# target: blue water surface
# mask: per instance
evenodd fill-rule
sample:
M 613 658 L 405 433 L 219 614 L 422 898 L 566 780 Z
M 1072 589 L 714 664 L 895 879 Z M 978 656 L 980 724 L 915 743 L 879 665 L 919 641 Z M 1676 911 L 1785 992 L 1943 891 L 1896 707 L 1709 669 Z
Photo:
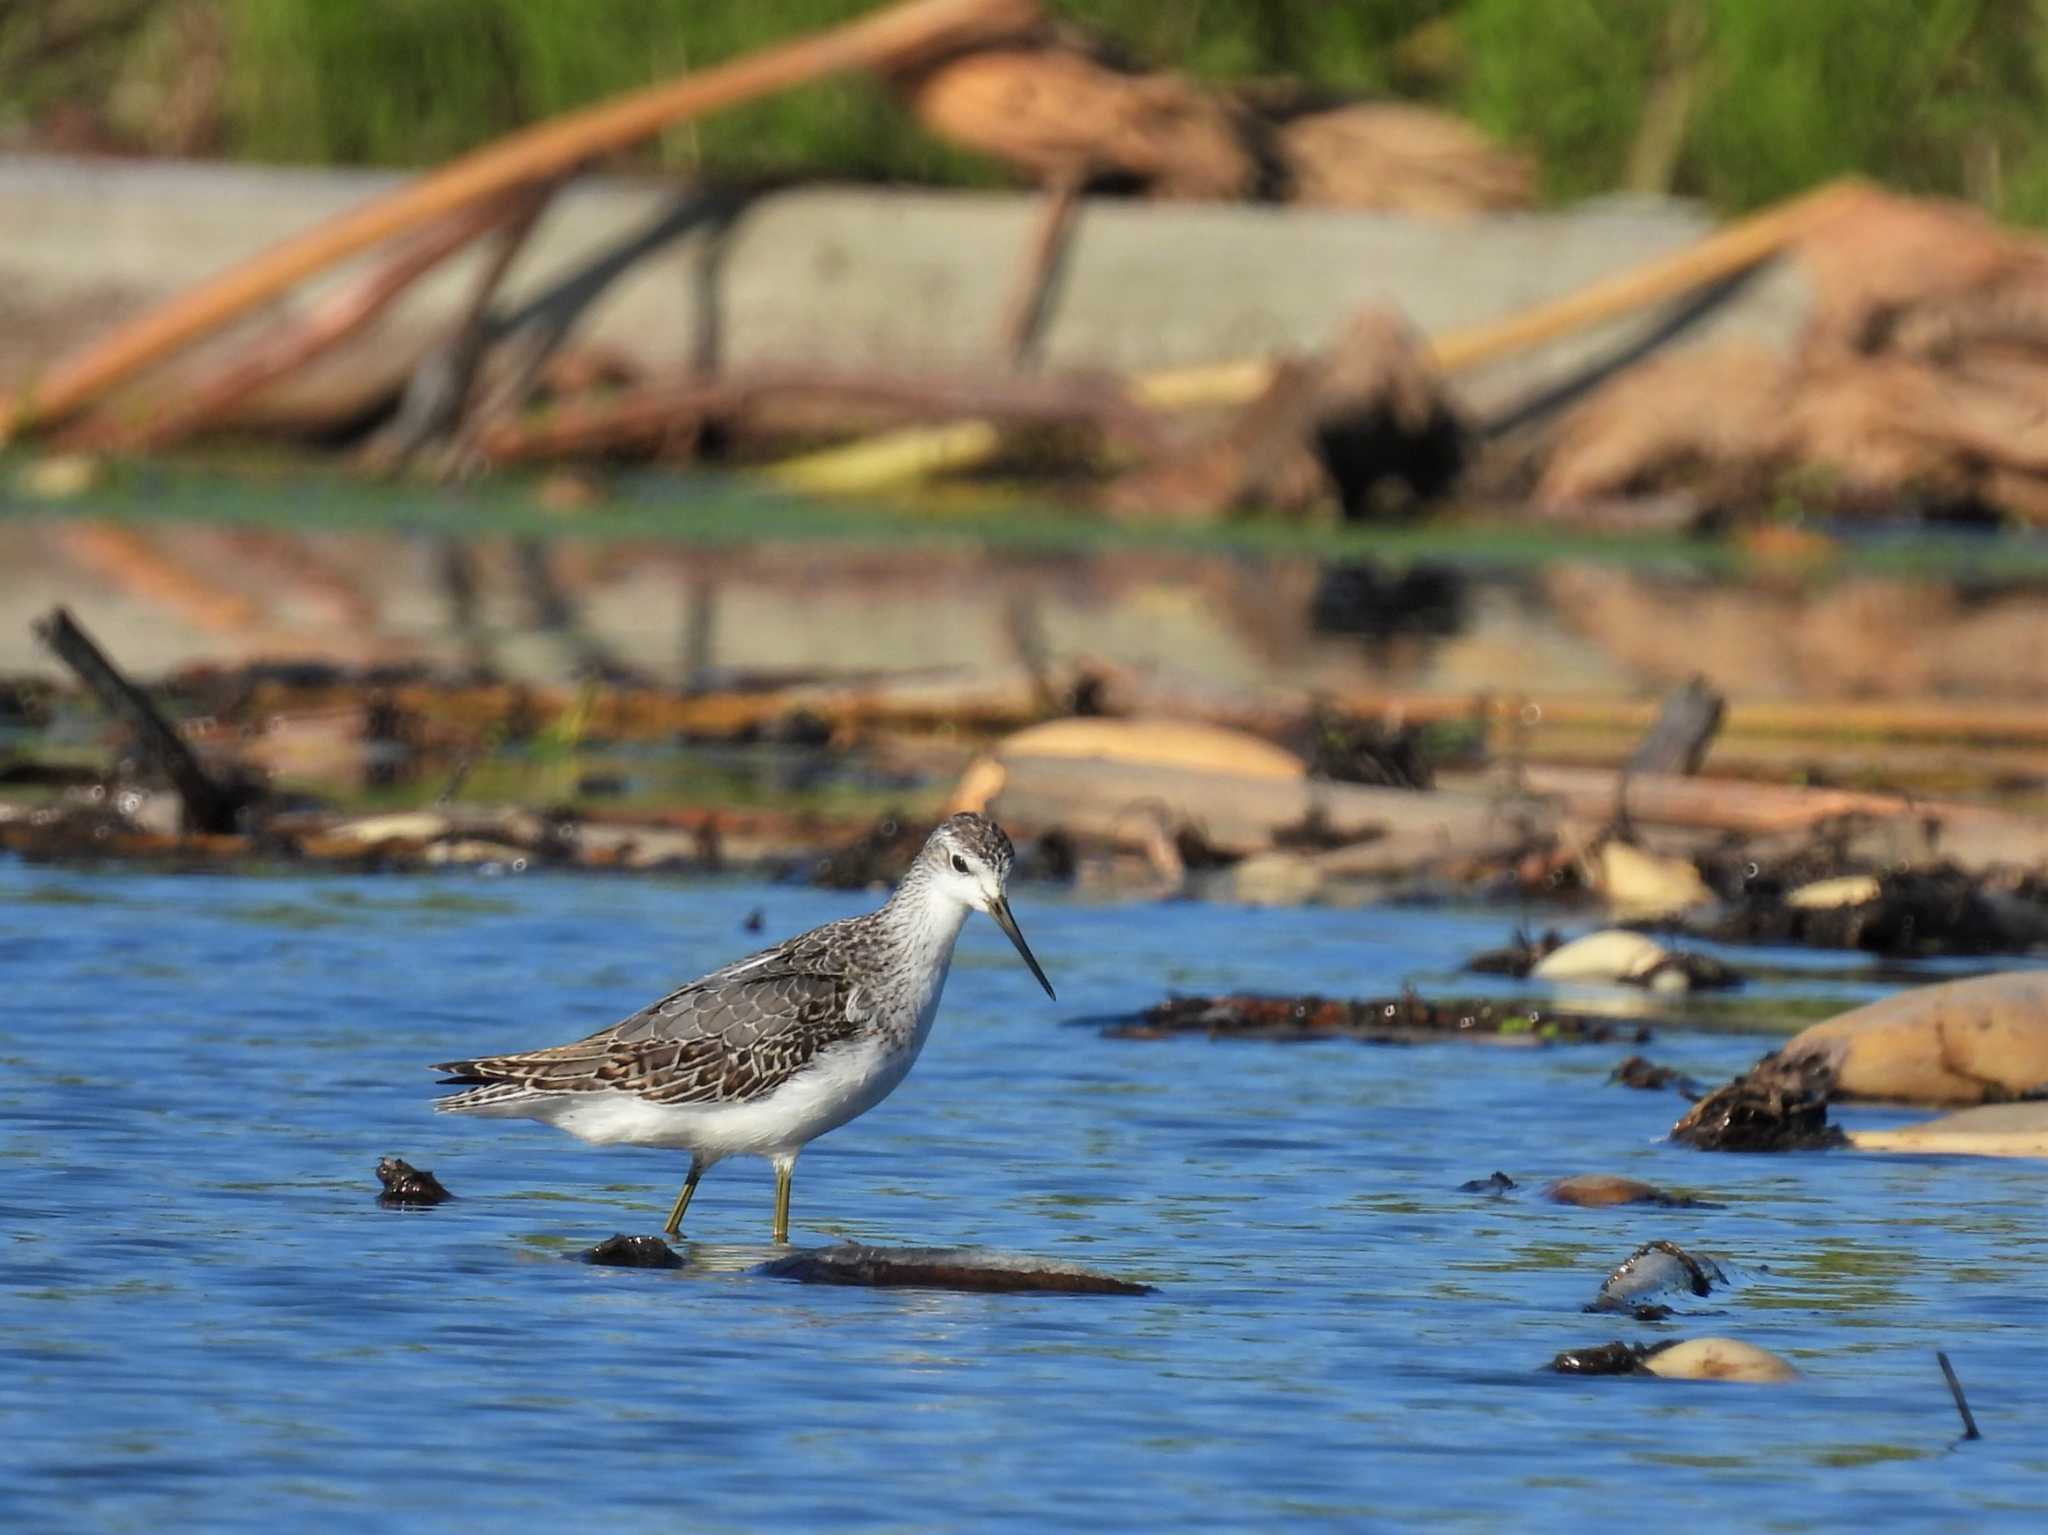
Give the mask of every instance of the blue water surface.
M 433 1117 L 427 1061 L 572 1038 L 759 942 L 740 921 L 759 906 L 771 938 L 862 907 L 868 898 L 760 885 L 577 878 L 175 878 L 0 867 L 0 1529 L 435 1530 L 506 1520 L 617 1531 L 1376 1527 L 1552 1529 L 1710 1521 L 1725 1528 L 2038 1530 L 2048 1507 L 2048 1261 L 2040 1164 L 1868 1155 L 1714 1157 L 1662 1143 L 1682 1101 L 1606 1082 L 1627 1047 L 1387 1047 L 1112 1041 L 1070 1019 L 1135 1009 L 1171 990 L 1445 991 L 1462 957 L 1508 936 L 1502 914 L 1087 905 L 1020 890 L 1017 912 L 1061 994 L 1050 1005 L 986 921 L 969 925 L 935 1038 L 907 1084 L 880 1109 L 811 1148 L 796 1171 L 793 1240 L 988 1245 L 1081 1262 L 1158 1284 L 1142 1299 L 824 1289 L 764 1278 L 772 1180 L 761 1162 L 723 1163 L 699 1191 L 680 1273 L 589 1268 L 573 1254 L 613 1233 L 657 1230 L 685 1167 L 677 1154 L 587 1147 L 541 1125 Z M 1537 1369 L 1558 1350 L 1607 1340 L 1720 1334 L 1742 1337 L 1794 1360 L 1805 1378 L 1773 1387 L 1565 1378 Z M 1610 1267 L 1653 1237 L 1718 1256 L 1739 1283 L 1664 1324 L 1581 1314 Z M 1779 1032 L 1887 989 L 1852 956 L 1767 955 L 1794 970 L 1752 990 L 1740 1017 Z M 1719 1210 L 1561 1210 L 1536 1196 L 1547 1179 L 1591 1170 L 1640 1176 L 1722 1201 Z M 1756 1036 L 1665 1029 L 1646 1053 L 1718 1081 L 1769 1047 Z M 430 1212 L 380 1210 L 371 1168 L 390 1153 L 434 1170 L 460 1198 Z M 1964 1446 L 1933 1350 L 1952 1354 L 1986 1437 Z M 1522 1186 L 1504 1199 L 1458 1191 L 1498 1167 Z

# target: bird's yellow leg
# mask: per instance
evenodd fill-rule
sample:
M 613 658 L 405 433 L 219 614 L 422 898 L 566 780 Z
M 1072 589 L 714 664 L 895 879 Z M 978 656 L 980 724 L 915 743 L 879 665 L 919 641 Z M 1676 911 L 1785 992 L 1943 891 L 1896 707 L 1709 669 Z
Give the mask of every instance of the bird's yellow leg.
M 777 1158 L 774 1162 L 776 1177 L 776 1193 L 772 1234 L 772 1240 L 778 1243 L 786 1243 L 788 1239 L 788 1216 L 793 1169 L 795 1158 L 792 1154 L 787 1159 Z
M 679 1235 L 681 1222 L 704 1170 L 703 1164 L 694 1160 L 689 1173 L 676 1199 L 663 1229 L 670 1236 Z

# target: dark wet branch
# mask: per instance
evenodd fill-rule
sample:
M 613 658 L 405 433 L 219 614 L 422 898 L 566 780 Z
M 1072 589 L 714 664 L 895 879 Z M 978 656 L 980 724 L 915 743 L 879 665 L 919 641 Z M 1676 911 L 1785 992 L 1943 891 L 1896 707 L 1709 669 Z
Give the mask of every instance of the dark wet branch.
M 36 636 L 73 671 L 104 707 L 131 726 L 146 759 L 170 781 L 180 800 L 187 829 L 201 833 L 222 834 L 235 831 L 240 813 L 259 797 L 262 790 L 247 781 L 220 777 L 210 771 L 154 702 L 119 670 L 84 629 L 60 605 L 33 626 Z

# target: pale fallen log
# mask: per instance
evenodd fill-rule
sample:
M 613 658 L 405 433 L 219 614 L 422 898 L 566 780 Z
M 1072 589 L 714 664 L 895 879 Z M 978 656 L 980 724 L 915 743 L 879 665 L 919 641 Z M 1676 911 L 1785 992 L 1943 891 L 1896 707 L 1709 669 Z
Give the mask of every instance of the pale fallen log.
M 710 418 L 744 418 L 766 409 L 815 402 L 831 406 L 882 409 L 902 416 L 942 419 L 967 410 L 1005 423 L 1094 427 L 1107 435 L 1142 443 L 1154 435 L 1150 417 L 1129 403 L 1110 378 L 1093 375 L 1055 375 L 1040 377 L 913 375 L 843 372 L 798 368 L 757 368 L 621 391 L 595 403 L 562 405 L 530 420 L 505 420 L 488 425 L 479 435 L 482 452 L 495 463 L 655 446 L 684 428 Z M 790 465 L 783 465 L 779 477 L 792 479 Z
M 1489 796 L 1387 789 L 1315 781 L 1146 766 L 1097 758 L 1019 757 L 1003 758 L 1004 781 L 989 803 L 989 813 L 1014 832 L 1030 835 L 1051 831 L 1141 850 L 1158 814 L 1193 829 L 1216 852 L 1241 856 L 1271 848 L 1289 832 L 1313 830 L 1322 840 L 1353 843 L 1316 856 L 1326 873 L 1341 875 L 1396 874 L 1430 861 L 1482 854 L 1525 837 L 1531 827 L 1519 806 Z M 1531 811 L 1537 823 L 1548 824 L 1548 812 Z
M 1846 790 L 1818 789 L 1721 779 L 1632 774 L 1626 780 L 1626 807 L 1632 822 L 1759 834 L 1801 831 L 1850 816 L 1904 822 L 1924 831 L 1929 854 L 1953 861 L 1966 869 L 2048 863 L 2048 819 L 1971 805 Z M 1519 786 L 1529 794 L 1554 801 L 1569 815 L 1598 822 L 1613 815 L 1623 775 L 1613 770 L 1528 764 L 1519 769 Z
M 1427 361 L 1439 372 L 1449 373 L 1481 365 L 1724 280 L 1774 257 L 1856 203 L 1867 192 L 1864 182 L 1844 179 L 1741 220 L 1684 249 L 1632 267 L 1572 293 L 1505 317 L 1432 339 L 1426 348 Z M 850 494 L 872 491 L 983 465 L 1001 448 L 1001 434 L 987 421 L 963 421 L 858 443 L 783 466 L 803 488 Z M 1243 360 L 1142 374 L 1130 382 L 1131 398 L 1152 409 L 1245 405 L 1270 387 L 1280 363 L 1272 359 Z
M 1918 1154 L 2048 1158 L 2048 1103 L 2036 1101 L 1976 1106 L 1927 1121 L 1887 1130 L 1849 1130 L 1848 1143 L 1857 1150 Z
M 836 74 L 901 67 L 916 59 L 1031 26 L 1039 15 L 1033 0 L 908 0 L 839 26 L 535 125 L 458 159 L 388 194 L 314 227 L 159 305 L 51 369 L 20 397 L 0 403 L 0 443 L 29 426 L 57 422 L 174 351 L 260 305 L 306 278 L 380 242 L 526 183 L 563 175 L 591 159 L 629 147 L 672 125 Z

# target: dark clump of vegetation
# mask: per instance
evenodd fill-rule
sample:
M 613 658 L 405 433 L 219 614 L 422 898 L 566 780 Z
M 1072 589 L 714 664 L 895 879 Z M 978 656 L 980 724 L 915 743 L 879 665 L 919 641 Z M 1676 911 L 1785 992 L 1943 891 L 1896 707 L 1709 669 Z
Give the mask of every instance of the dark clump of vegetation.
M 1359 0 L 1215 0 L 1177 7 L 1137 0 L 1050 0 L 1049 10 L 1114 40 L 1136 60 L 1248 85 L 1280 78 L 1329 94 L 1407 97 L 1458 110 L 1539 157 L 1548 191 L 1561 199 L 1623 188 L 1700 194 L 1729 210 L 1765 203 L 1834 175 L 1859 171 L 1913 191 L 1964 195 L 2018 221 L 2048 222 L 2048 143 L 2035 129 L 2048 98 L 2048 20 L 2036 0 Z M 29 0 L 0 10 L 0 140 L 319 163 L 418 165 L 437 161 L 529 121 L 852 17 L 877 0 L 765 0 L 743 7 L 690 0 L 352 0 Z M 660 164 L 736 177 L 779 172 L 948 184 L 1001 181 L 997 168 L 932 140 L 872 81 L 822 84 L 671 131 L 653 151 Z

